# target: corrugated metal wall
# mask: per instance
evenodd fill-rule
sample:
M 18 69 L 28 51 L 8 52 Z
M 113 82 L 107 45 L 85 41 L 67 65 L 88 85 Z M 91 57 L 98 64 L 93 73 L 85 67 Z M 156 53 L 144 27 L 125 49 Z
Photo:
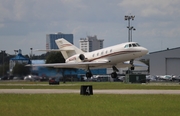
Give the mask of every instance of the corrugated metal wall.
M 165 75 L 173 73 L 177 75 L 180 75 L 180 71 L 178 69 L 180 68 L 179 63 L 180 65 L 179 61 L 180 57 L 180 48 L 174 48 L 176 49 L 171 49 L 158 52 L 150 53 L 150 74 L 153 75 Z

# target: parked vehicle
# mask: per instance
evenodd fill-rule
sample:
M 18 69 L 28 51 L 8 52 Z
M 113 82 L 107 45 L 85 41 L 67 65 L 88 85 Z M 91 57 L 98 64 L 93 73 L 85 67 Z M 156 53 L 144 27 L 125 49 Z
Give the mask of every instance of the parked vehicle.
M 172 77 L 172 81 L 176 81 L 180 82 L 180 76 L 173 75 Z
M 57 77 L 51 77 L 53 78 L 49 78 L 49 85 L 51 85 L 55 84 L 59 85 L 59 80 L 61 80 Z
M 41 77 L 34 75 L 28 75 L 24 77 L 24 80 L 35 81 L 40 81 Z

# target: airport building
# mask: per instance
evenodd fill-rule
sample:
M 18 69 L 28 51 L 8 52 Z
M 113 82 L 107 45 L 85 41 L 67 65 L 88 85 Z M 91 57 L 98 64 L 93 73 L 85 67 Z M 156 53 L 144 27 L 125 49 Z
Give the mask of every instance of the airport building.
M 46 37 L 46 49 L 58 49 L 58 46 L 56 45 L 55 40 L 60 39 L 58 38 L 63 38 L 67 40 L 68 41 L 73 44 L 73 34 L 66 34 L 59 32 L 55 34 L 47 34 Z
M 80 38 L 80 42 L 79 40 L 80 44 L 80 49 L 86 52 L 90 52 L 96 50 L 104 48 L 103 47 L 103 41 L 105 40 L 101 39 L 97 39 L 97 38 L 96 34 L 95 36 L 87 36 L 87 38 Z
M 11 74 L 12 72 L 14 67 L 17 63 L 20 64 L 31 64 L 31 63 L 30 59 L 25 57 L 25 56 L 22 55 L 22 51 L 20 48 L 18 51 L 18 54 L 14 57 L 10 59 L 9 68 Z
M 150 63 L 150 74 L 153 75 L 178 75 L 176 76 L 180 75 L 180 47 L 176 48 L 170 49 L 168 49 L 160 51 L 150 53 L 149 55 Z

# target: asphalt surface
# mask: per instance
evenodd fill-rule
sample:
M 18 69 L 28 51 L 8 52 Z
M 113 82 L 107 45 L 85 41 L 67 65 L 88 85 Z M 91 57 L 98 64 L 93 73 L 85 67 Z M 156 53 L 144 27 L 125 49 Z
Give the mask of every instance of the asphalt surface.
M 66 89 L 25 89 L 21 88 L 23 89 L 0 89 L 0 94 L 58 94 L 69 93 L 73 93 L 80 94 L 80 90 Z M 93 94 L 180 94 L 180 90 L 93 90 Z

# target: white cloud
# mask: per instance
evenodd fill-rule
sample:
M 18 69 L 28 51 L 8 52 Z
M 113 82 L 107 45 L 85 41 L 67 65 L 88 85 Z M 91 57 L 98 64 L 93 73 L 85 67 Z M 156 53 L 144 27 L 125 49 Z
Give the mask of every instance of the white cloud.
M 1 1 L 0 8 L 0 14 L 1 18 L 0 16 L 0 22 L 4 21 L 6 19 L 11 17 L 11 7 L 9 7 L 8 2 L 10 4 L 12 4 L 7 1 Z
M 141 16 L 147 17 L 156 16 L 174 15 L 177 15 L 177 13 L 180 13 L 180 11 L 179 7 L 180 1 L 178 0 L 132 0 L 134 1 L 130 0 L 124 0 L 118 4 L 120 5 L 118 6 L 123 7 L 123 8 L 126 12 L 127 13 L 131 13 L 135 12 L 133 13 L 138 14 Z
M 26 5 L 25 1 L 15 0 L 13 7 L 13 12 L 15 20 L 20 21 L 21 21 L 25 18 L 23 17 L 26 17 L 27 12 Z
M 12 21 L 22 21 L 27 18 L 28 14 L 28 10 L 30 10 L 31 2 L 19 0 L 12 0 L 14 1 L 10 0 L 1 0 L 0 3 L 1 3 L 0 6 L 0 11 L 1 9 L 0 16 L 1 14 L 0 20 L 1 22 Z
M 18 0 L 0 0 L 0 37 L 1 41 L 0 45 L 0 49 L 13 49 L 18 48 L 27 49 L 28 53 L 30 47 L 37 48 L 45 48 L 45 35 L 49 33 L 63 32 L 64 33 L 74 33 L 74 38 L 75 44 L 78 45 L 79 38 L 83 38 L 89 35 L 97 35 L 97 37 L 101 39 L 105 39 L 104 43 L 106 47 L 107 46 L 127 41 L 127 21 L 124 21 L 124 15 L 128 15 L 131 13 L 136 16 L 132 24 L 136 29 L 133 33 L 133 40 L 138 42 L 152 51 L 158 50 L 158 47 L 152 47 L 148 44 L 153 41 L 154 43 L 163 41 L 164 45 L 169 42 L 168 46 L 177 46 L 180 40 L 176 39 L 180 37 L 180 25 L 179 21 L 180 15 L 179 0 L 111 0 L 113 1 L 105 0 L 99 0 L 97 1 L 93 0 L 89 1 L 81 0 Z M 11 45 L 7 44 L 9 40 L 18 41 L 18 44 L 14 43 Z M 176 41 L 175 43 L 169 41 L 169 38 Z M 3 41 L 8 46 L 2 45 Z M 38 38 L 38 42 L 36 38 Z

